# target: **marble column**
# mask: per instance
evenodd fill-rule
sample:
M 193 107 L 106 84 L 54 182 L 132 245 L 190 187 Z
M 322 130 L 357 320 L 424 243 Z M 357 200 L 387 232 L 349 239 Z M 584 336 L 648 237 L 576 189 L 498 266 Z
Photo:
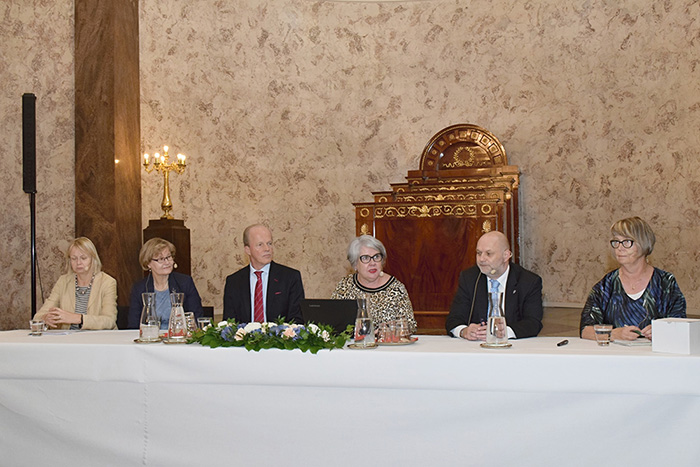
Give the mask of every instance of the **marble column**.
M 75 236 L 87 236 L 95 243 L 103 263 L 103 270 L 118 280 L 118 305 L 128 305 L 130 285 L 142 275 L 137 259 L 141 241 L 140 135 L 139 54 L 138 0 L 75 0 L 75 7 L 75 198 Z

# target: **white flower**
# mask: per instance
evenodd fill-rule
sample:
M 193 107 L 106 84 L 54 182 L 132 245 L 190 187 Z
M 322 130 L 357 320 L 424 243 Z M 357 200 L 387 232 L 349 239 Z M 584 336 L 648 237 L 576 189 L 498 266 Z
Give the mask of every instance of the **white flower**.
M 325 342 L 329 342 L 330 340 L 330 335 L 327 330 L 323 330 L 320 335 L 321 337 Z
M 223 328 L 227 326 L 228 324 L 228 322 L 226 321 L 222 321 L 218 323 L 217 327 L 219 328 Z
M 263 328 L 262 327 L 262 324 L 258 322 L 250 322 L 252 323 L 247 323 L 243 329 L 245 329 L 246 333 L 248 333 L 254 330 Z
M 238 341 L 243 340 L 244 337 L 247 333 L 244 328 L 239 328 L 236 332 L 234 339 Z
M 312 323 L 309 323 L 307 327 L 312 334 L 318 335 L 319 329 L 320 328 L 316 325 Z

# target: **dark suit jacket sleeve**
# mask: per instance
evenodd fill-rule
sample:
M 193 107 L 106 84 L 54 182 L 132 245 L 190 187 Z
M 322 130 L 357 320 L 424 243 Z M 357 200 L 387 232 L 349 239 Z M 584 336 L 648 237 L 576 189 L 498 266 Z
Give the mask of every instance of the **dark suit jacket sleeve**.
M 305 297 L 301 275 L 299 271 L 273 262 L 270 268 L 270 278 L 268 282 L 267 299 L 267 317 L 268 321 L 273 321 L 281 316 L 286 322 L 304 323 L 301 312 L 300 305 L 301 300 Z
M 470 324 L 467 322 L 472 305 L 472 299 L 474 292 L 474 287 L 480 272 L 474 267 L 469 269 L 462 271 L 459 278 L 458 287 L 452 302 L 445 326 L 448 334 L 452 336 L 450 331 L 457 326 Z M 474 305 L 475 310 L 472 316 L 471 322 L 476 322 L 477 312 L 477 302 Z
M 223 319 L 226 320 L 234 318 L 234 305 L 235 295 L 233 279 L 234 274 L 227 276 L 225 284 L 224 292 L 223 315 Z
M 223 320 L 234 319 L 240 323 L 250 321 L 250 298 L 249 267 L 247 266 L 226 277 L 224 292 L 223 315 Z
M 169 278 L 169 285 L 171 285 L 171 292 L 174 287 L 178 291 L 184 293 L 184 300 L 183 307 L 185 312 L 193 312 L 195 316 L 195 319 L 203 316 L 203 310 L 200 296 L 191 276 L 184 274 L 172 272 Z
M 288 316 L 288 321 L 296 323 L 304 323 L 300 306 L 301 300 L 305 298 L 302 280 L 300 272 L 294 269 L 294 273 L 290 287 L 289 307 Z
M 511 273 L 517 269 L 520 273 L 516 286 L 517 292 L 517 310 L 513 310 L 509 307 L 508 298 L 506 298 L 506 316 L 507 324 L 513 331 L 517 338 L 524 338 L 537 336 L 542 327 L 543 308 L 542 303 L 542 279 L 537 275 L 517 265 L 511 264 Z
M 134 283 L 131 289 L 127 329 L 139 329 L 140 317 L 142 310 L 142 304 L 141 293 L 145 291 L 144 285 L 146 280 L 142 279 Z

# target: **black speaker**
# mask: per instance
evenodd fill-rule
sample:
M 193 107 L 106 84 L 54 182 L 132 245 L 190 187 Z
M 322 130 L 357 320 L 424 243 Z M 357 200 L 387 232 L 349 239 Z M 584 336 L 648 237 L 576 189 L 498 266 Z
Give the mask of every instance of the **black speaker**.
M 36 193 L 36 116 L 35 109 L 36 95 L 29 93 L 25 93 L 22 97 L 22 124 L 23 146 L 23 191 L 26 193 Z

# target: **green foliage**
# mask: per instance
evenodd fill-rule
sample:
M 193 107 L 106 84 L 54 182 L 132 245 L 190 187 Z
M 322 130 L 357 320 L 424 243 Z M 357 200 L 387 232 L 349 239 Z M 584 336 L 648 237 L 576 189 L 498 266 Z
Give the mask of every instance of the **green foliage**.
M 284 323 L 280 320 L 274 323 L 238 323 L 234 320 L 221 321 L 217 326 L 210 326 L 204 330 L 197 329 L 187 343 L 196 343 L 213 348 L 220 347 L 244 347 L 248 350 L 257 351 L 274 348 L 286 350 L 292 350 L 297 349 L 314 354 L 323 349 L 343 348 L 352 333 L 352 326 L 348 326 L 346 330 L 340 333 L 335 333 L 330 326 L 309 323 L 302 325 Z

